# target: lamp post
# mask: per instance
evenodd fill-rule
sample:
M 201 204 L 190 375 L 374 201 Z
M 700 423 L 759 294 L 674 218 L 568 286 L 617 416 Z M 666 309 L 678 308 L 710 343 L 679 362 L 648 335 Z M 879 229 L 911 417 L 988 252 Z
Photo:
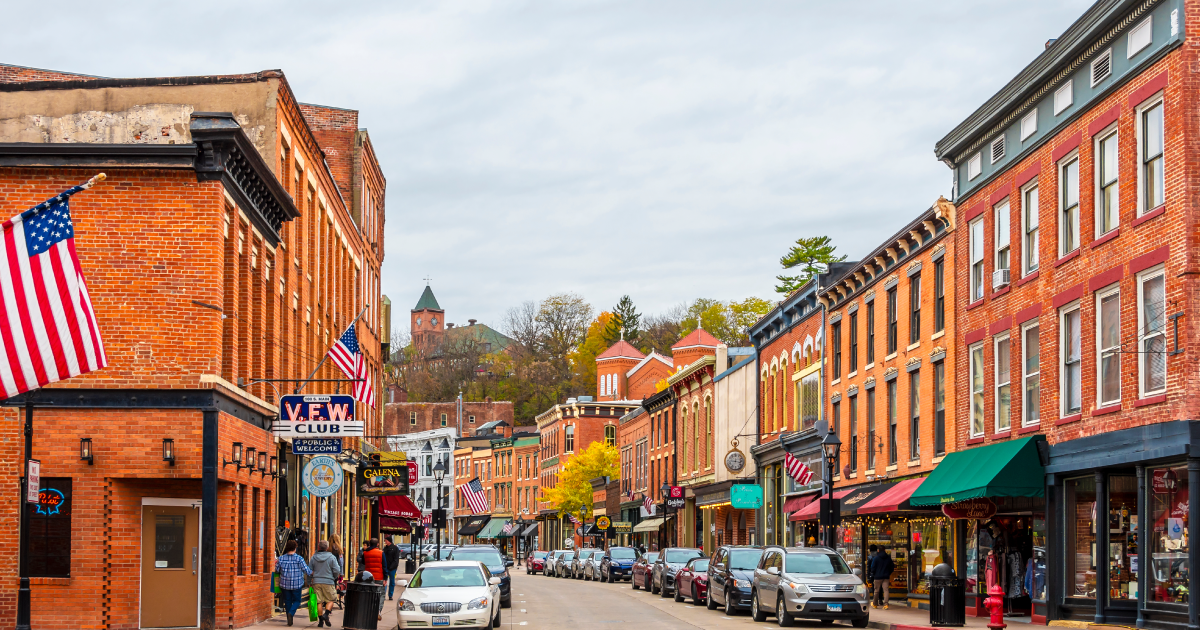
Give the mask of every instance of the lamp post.
M 670 483 L 664 482 L 660 488 L 661 495 L 663 499 L 664 509 L 664 520 L 660 546 L 663 550 L 669 545 L 669 536 L 665 521 L 669 513 L 668 497 L 670 490 Z
M 822 441 L 822 446 L 826 467 L 826 473 L 824 477 L 825 490 L 828 498 L 827 503 L 828 508 L 823 518 L 824 530 L 822 534 L 824 544 L 831 548 L 835 547 L 834 540 L 836 523 L 839 518 L 838 507 L 833 497 L 833 479 L 837 458 L 840 452 L 841 442 L 836 433 L 831 430 L 826 435 Z
M 436 559 L 442 560 L 440 553 L 441 527 L 445 525 L 445 516 L 442 510 L 442 485 L 446 472 L 446 467 L 443 460 L 439 459 L 433 470 L 434 477 L 437 484 L 437 507 L 433 515 L 433 522 L 436 526 Z

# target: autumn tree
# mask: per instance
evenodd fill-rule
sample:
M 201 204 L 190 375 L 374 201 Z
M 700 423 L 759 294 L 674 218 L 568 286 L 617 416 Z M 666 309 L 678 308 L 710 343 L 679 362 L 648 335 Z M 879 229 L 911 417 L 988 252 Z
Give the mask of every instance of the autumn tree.
M 571 355 L 571 362 L 574 367 L 575 376 L 575 389 L 595 396 L 597 381 L 596 357 L 603 352 L 611 345 L 606 338 L 606 331 L 615 318 L 613 313 L 605 311 L 599 314 L 589 326 L 584 340 Z
M 830 264 L 844 261 L 848 257 L 835 255 L 836 246 L 832 245 L 829 236 L 815 236 L 797 239 L 787 254 L 781 257 L 780 263 L 784 270 L 798 268 L 799 274 L 792 276 L 776 276 L 781 283 L 774 288 L 779 293 L 789 294 L 802 286 L 817 274 L 825 272 Z
M 687 314 L 680 324 L 681 337 L 685 336 L 698 328 L 702 328 L 730 347 L 750 345 L 747 329 L 773 308 L 771 302 L 755 297 L 749 297 L 744 300 L 724 302 L 706 298 L 697 299 L 687 309 Z
M 542 488 L 542 501 L 559 512 L 560 516 L 579 513 L 582 507 L 589 514 L 593 505 L 591 480 L 606 476 L 613 480 L 619 479 L 619 452 L 616 446 L 603 441 L 594 442 L 575 454 L 562 468 L 558 476 L 558 482 L 554 488 Z

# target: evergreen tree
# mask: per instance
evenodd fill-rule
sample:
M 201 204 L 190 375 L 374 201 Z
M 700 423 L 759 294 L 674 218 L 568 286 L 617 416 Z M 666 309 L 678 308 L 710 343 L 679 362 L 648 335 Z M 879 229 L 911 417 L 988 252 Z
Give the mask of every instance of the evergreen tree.
M 846 260 L 846 256 L 834 256 L 836 246 L 831 245 L 831 239 L 827 235 L 796 239 L 796 243 L 785 256 L 781 257 L 780 264 L 785 269 L 800 268 L 800 274 L 793 276 L 776 276 L 782 283 L 774 288 L 780 293 L 788 294 L 802 286 L 814 276 L 827 270 L 829 264 Z
M 605 328 L 604 338 L 609 347 L 622 338 L 622 328 L 624 340 L 636 346 L 640 332 L 641 316 L 637 311 L 630 297 L 625 294 L 613 309 L 613 316 Z

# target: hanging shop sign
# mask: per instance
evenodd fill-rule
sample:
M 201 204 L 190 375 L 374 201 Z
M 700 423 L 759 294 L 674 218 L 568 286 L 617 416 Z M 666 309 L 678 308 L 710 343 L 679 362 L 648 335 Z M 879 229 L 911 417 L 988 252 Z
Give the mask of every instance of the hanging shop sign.
M 595 527 L 600 530 L 606 530 L 610 528 L 612 524 L 612 522 L 610 518 L 606 516 L 600 516 L 596 518 Z
M 408 471 L 408 482 L 410 486 L 415 485 L 419 479 L 418 472 L 419 468 L 416 461 L 407 461 Z
M 997 512 L 997 505 L 990 499 L 986 497 L 979 497 L 942 505 L 943 515 L 953 519 L 988 519 Z
M 311 459 L 302 470 L 301 477 L 304 488 L 310 495 L 323 498 L 335 494 L 341 487 L 343 483 L 343 470 L 336 460 L 327 456 L 318 456 Z
M 381 463 L 374 465 L 360 467 L 358 471 L 358 488 L 360 496 L 407 495 L 409 490 L 409 483 L 411 471 L 407 461 Z
M 296 455 L 334 455 L 342 453 L 343 449 L 341 438 L 294 438 L 292 441 L 292 453 Z
M 731 507 L 735 509 L 758 509 L 762 507 L 763 503 L 763 489 L 761 485 L 757 484 L 737 484 L 730 487 L 730 499 Z
M 273 433 L 278 436 L 293 437 L 323 437 L 362 436 L 364 423 L 355 416 L 355 399 L 349 395 L 284 395 L 280 401 L 280 415 L 273 424 Z
M 616 533 L 621 534 L 631 534 L 632 532 L 633 526 L 632 522 L 624 521 L 617 521 L 612 523 L 612 526 Z

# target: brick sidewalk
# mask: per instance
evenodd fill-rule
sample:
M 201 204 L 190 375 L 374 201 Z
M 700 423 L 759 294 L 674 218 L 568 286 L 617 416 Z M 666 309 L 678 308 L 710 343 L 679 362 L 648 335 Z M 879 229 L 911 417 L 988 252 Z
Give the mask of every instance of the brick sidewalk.
M 395 600 L 389 601 L 385 599 L 382 620 L 377 622 L 378 630 L 393 629 L 398 627 L 395 604 Z M 286 616 L 282 611 L 272 618 L 246 628 L 259 630 L 266 629 L 276 630 L 287 627 Z M 317 628 L 318 621 L 308 621 L 307 604 L 297 610 L 292 628 Z M 343 611 L 335 606 L 330 615 L 330 619 L 334 628 L 342 628 L 342 621 Z M 397 579 L 408 579 L 411 574 L 405 574 L 397 573 Z M 402 590 L 398 585 L 396 589 L 397 594 Z

